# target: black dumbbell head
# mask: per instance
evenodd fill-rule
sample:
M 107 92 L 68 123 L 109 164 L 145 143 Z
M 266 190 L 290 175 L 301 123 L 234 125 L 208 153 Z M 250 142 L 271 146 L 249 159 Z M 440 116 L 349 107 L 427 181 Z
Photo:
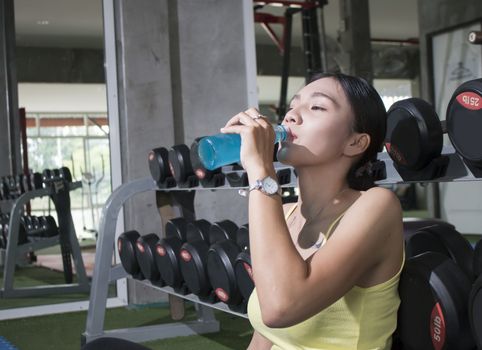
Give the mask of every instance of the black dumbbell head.
M 159 240 L 159 236 L 154 233 L 153 233 L 138 237 L 136 244 L 136 254 L 140 269 L 144 277 L 152 282 L 158 282 L 160 279 L 160 274 L 156 264 L 155 258 L 156 252 L 156 245 Z
M 32 189 L 41 189 L 43 186 L 43 178 L 42 174 L 38 173 L 39 172 L 34 172 L 31 176 L 31 185 Z
M 173 236 L 162 238 L 156 245 L 156 251 L 155 260 L 162 279 L 167 285 L 177 290 L 182 289 L 184 281 L 180 269 L 180 253 L 181 247 L 185 240 L 181 240 L 178 236 Z
M 140 271 L 139 265 L 137 261 L 135 244 L 140 235 L 137 231 L 133 230 L 131 231 L 127 231 L 121 234 L 120 235 L 117 241 L 117 246 L 122 265 L 126 272 L 134 277 L 139 275 Z
M 153 179 L 156 183 L 163 183 L 168 177 L 172 177 L 171 171 L 169 167 L 169 159 L 168 150 L 163 147 L 159 147 L 161 148 L 156 148 L 150 151 L 148 155 L 149 170 Z
M 166 238 L 171 237 L 176 237 L 181 240 L 184 241 L 186 240 L 186 237 L 188 221 L 185 218 L 181 217 L 177 217 L 179 218 L 174 218 L 166 222 L 165 229 L 165 236 Z
M 209 221 L 202 219 L 187 223 L 186 241 L 190 242 L 194 242 L 198 240 L 205 241 L 209 243 L 209 232 L 211 225 Z
M 466 350 L 473 349 L 474 345 L 470 331 L 467 302 L 471 288 L 471 282 L 453 260 L 439 253 L 428 252 L 407 260 L 400 279 L 399 292 L 401 303 L 398 313 L 398 335 L 405 349 L 455 349 Z
M 48 215 L 49 216 L 44 216 L 40 218 L 40 221 L 43 232 L 44 237 L 51 237 L 55 236 L 59 234 L 59 230 L 57 224 L 55 220 L 52 216 Z
M 230 305 L 239 305 L 243 300 L 242 296 L 237 285 L 234 264 L 235 266 L 236 259 L 241 250 L 234 240 L 224 239 L 226 240 L 218 241 L 211 245 L 208 253 L 207 264 L 207 268 L 209 280 L 217 297 L 222 301 Z
M 59 170 L 59 172 L 60 178 L 69 183 L 73 181 L 72 175 L 70 169 L 67 167 L 61 167 Z
M 476 79 L 464 83 L 455 90 L 448 104 L 446 117 L 447 121 L 447 132 L 452 143 L 457 152 L 466 160 L 482 168 L 482 140 L 480 137 L 480 130 L 482 130 L 482 79 Z
M 254 282 L 249 249 L 239 253 L 236 259 L 235 266 L 235 271 L 237 284 L 240 291 L 244 299 L 248 300 L 254 288 Z
M 482 275 L 482 239 L 480 240 L 479 240 L 475 246 L 474 251 L 474 258 L 473 256 L 474 263 L 473 265 L 474 273 L 476 277 Z
M 435 225 L 422 229 L 425 231 L 429 232 L 439 239 L 444 245 L 449 254 L 449 256 L 459 267 L 466 275 L 470 281 L 474 281 L 473 260 L 473 256 L 474 252 L 472 247 L 468 240 L 455 229 L 445 225 Z
M 236 242 L 242 251 L 249 249 L 249 225 L 247 224 L 243 224 L 245 225 L 240 226 L 236 234 Z
M 233 221 L 227 220 L 222 220 L 211 225 L 210 229 L 209 234 L 210 243 L 213 244 L 227 239 L 235 241 L 236 234 L 238 227 Z
M 42 180 L 45 184 L 46 183 L 51 181 L 54 174 L 52 170 L 48 169 L 44 169 L 42 173 Z
M 440 121 L 433 107 L 427 102 L 418 98 L 411 98 L 395 102 L 390 108 L 388 112 L 387 123 L 387 131 L 385 139 L 385 145 L 389 154 L 393 161 L 399 165 L 411 170 L 418 170 L 424 168 L 432 160 L 441 154 L 443 143 L 443 133 Z
M 184 144 L 178 144 L 180 145 L 175 145 L 169 150 L 168 154 L 169 162 L 169 166 L 172 174 L 174 178 L 178 184 L 187 182 L 189 177 L 194 175 L 190 159 L 190 151 L 188 146 Z
M 203 298 L 206 298 L 210 296 L 212 292 L 212 288 L 207 273 L 207 257 L 209 246 L 207 242 L 203 240 L 198 240 L 191 242 L 186 242 L 181 246 L 180 253 L 180 265 L 183 278 L 187 286 L 191 292 Z
M 472 332 L 477 348 L 478 349 L 482 349 L 482 292 L 482 275 L 480 275 L 475 282 L 472 288 L 469 299 L 469 320 Z

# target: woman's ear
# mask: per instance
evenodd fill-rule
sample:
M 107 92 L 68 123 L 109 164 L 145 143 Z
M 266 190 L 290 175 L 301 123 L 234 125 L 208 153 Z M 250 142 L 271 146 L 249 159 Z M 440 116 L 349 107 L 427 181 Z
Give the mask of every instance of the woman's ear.
M 352 157 L 355 156 L 362 154 L 369 147 L 370 143 L 371 140 L 369 135 L 365 133 L 354 133 L 353 135 L 348 141 L 345 147 L 345 155 Z

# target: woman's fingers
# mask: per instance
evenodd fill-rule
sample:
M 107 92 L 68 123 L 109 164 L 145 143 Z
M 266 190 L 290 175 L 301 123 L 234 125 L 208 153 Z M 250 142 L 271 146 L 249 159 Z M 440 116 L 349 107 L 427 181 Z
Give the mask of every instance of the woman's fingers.
M 226 123 L 225 127 L 229 127 L 235 125 L 241 125 L 239 124 L 246 125 L 256 125 L 255 122 L 252 117 L 244 112 L 242 112 L 233 117 Z

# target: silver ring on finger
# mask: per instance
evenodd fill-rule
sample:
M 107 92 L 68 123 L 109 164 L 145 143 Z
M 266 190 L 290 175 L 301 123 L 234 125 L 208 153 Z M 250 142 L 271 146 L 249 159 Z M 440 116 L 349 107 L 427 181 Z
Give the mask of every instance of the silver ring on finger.
M 264 116 L 260 114 L 259 114 L 252 119 L 254 120 L 258 120 L 256 119 L 264 118 Z

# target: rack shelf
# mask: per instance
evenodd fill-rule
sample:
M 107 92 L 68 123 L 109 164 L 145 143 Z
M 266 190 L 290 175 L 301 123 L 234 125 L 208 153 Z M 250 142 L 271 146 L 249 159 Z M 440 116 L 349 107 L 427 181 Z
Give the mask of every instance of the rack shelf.
M 153 285 L 148 281 L 143 282 L 161 291 L 193 302 L 198 305 L 199 319 L 196 324 L 190 324 L 187 329 L 185 324 L 174 323 L 135 329 L 126 329 L 111 331 L 104 331 L 103 327 L 106 307 L 108 284 L 120 278 L 129 277 L 120 264 L 111 268 L 111 263 L 115 246 L 114 242 L 117 217 L 125 201 L 136 194 L 149 191 L 163 191 L 167 193 L 173 193 L 181 191 L 198 191 L 207 190 L 211 191 L 239 189 L 243 187 L 233 187 L 228 184 L 214 188 L 198 186 L 187 188 L 174 187 L 170 188 L 161 188 L 150 178 L 144 178 L 121 185 L 111 195 L 103 208 L 99 231 L 95 261 L 95 265 L 86 328 L 82 341 L 87 342 L 100 337 L 109 335 L 136 341 L 144 341 L 180 335 L 176 331 L 183 329 L 186 335 L 192 334 L 193 327 L 197 328 L 195 333 L 214 332 L 219 326 L 213 316 L 212 309 L 217 309 L 241 317 L 247 318 L 246 314 L 236 312 L 228 308 L 226 304 L 220 302 L 213 304 L 204 302 L 192 294 L 184 295 L 177 293 L 170 287 L 161 287 Z M 387 185 L 404 183 L 429 182 L 479 181 L 480 179 L 474 176 L 455 152 L 453 146 L 444 146 L 442 154 L 449 156 L 449 164 L 445 177 L 426 181 L 404 181 L 395 168 L 392 161 L 386 152 L 378 154 L 378 159 L 385 163 L 387 176 L 385 179 L 375 182 L 380 185 Z M 282 187 L 293 187 L 297 185 L 294 169 L 280 163 L 275 163 L 276 170 L 291 169 L 291 181 Z M 232 168 L 226 168 L 225 171 L 233 171 Z M 243 171 L 236 171 L 240 176 Z

